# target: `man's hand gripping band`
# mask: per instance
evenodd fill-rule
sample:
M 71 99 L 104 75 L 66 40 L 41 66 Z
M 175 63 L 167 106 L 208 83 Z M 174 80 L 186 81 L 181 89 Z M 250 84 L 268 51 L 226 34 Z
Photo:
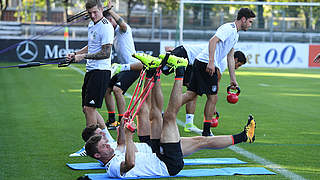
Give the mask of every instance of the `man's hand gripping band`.
M 124 116 L 123 119 L 124 117 L 124 122 L 125 128 L 127 128 L 130 132 L 135 133 L 136 131 L 136 126 L 133 120 Z

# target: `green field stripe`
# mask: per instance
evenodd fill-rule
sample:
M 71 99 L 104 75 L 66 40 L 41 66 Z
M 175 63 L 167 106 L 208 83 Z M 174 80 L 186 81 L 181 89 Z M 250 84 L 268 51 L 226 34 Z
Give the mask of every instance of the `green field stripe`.
M 71 171 L 65 166 L 65 162 L 72 163 L 89 162 L 93 160 L 87 157 L 79 158 L 71 158 L 67 156 L 84 145 L 80 133 L 85 125 L 85 118 L 82 112 L 81 101 L 81 88 L 83 81 L 83 76 L 70 68 L 58 68 L 54 66 L 43 66 L 36 68 L 21 69 L 15 68 L 0 70 L 0 121 L 1 125 L 0 138 L 0 179 L 12 180 L 19 179 L 76 179 L 86 173 L 101 173 L 105 171 Z M 310 73 L 320 75 L 320 69 L 241 68 L 237 72 L 251 72 L 257 75 L 240 75 L 236 77 L 241 89 L 238 103 L 232 105 L 226 102 L 226 88 L 229 84 L 229 77 L 225 74 L 221 79 L 217 108 L 220 113 L 219 126 L 211 129 L 215 135 L 234 134 L 241 131 L 249 113 L 252 113 L 257 121 L 256 140 L 253 144 L 243 143 L 233 147 L 240 148 L 264 159 L 270 161 L 273 166 L 277 165 L 305 179 L 318 179 L 320 175 L 320 166 L 317 156 L 320 150 L 319 144 L 320 140 L 319 91 L 320 83 L 319 78 L 308 77 Z M 247 162 L 249 167 L 264 166 L 260 162 L 253 160 L 248 157 L 234 153 L 230 148 L 220 150 L 204 150 L 195 153 L 188 158 L 234 157 Z M 174 80 L 173 76 L 161 76 L 161 81 L 164 98 L 164 109 L 166 108 L 169 97 Z M 206 96 L 198 97 L 194 123 L 200 128 L 202 128 L 203 112 Z M 218 177 L 222 179 L 291 179 L 279 173 L 274 176 L 244 176 Z M 291 73 L 302 74 L 298 76 L 266 76 L 261 73 Z M 185 108 L 182 107 L 177 117 L 180 121 L 185 119 Z M 194 136 L 197 134 L 184 132 L 182 126 L 179 126 L 181 136 Z M 227 167 L 226 166 L 192 166 L 186 168 L 214 168 Z M 73 64 L 72 66 L 79 67 L 83 73 L 84 65 Z M 131 87 L 127 92 L 131 95 L 135 87 Z M 116 132 L 112 130 L 111 135 L 116 136 Z M 108 114 L 104 113 L 102 117 L 106 118 Z M 262 86 L 258 84 L 265 84 L 268 86 Z M 104 106 L 100 111 L 105 111 Z

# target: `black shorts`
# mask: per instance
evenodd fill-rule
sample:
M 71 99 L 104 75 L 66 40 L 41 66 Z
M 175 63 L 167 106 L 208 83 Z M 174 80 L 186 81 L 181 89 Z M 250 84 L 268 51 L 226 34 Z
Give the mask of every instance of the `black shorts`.
M 178 57 L 187 58 L 188 60 L 188 56 L 186 51 L 184 47 L 183 46 L 179 46 L 175 48 L 171 53 L 173 55 Z
M 214 95 L 217 94 L 218 90 L 218 69 L 216 66 L 215 71 L 215 72 L 211 77 L 208 72 L 206 72 L 207 63 L 201 62 L 200 61 L 196 59 L 194 62 L 192 72 L 190 83 L 188 89 L 189 90 L 194 92 L 199 95 L 206 94 L 210 95 Z
M 160 160 L 161 160 L 165 163 L 170 176 L 173 176 L 177 174 L 183 169 L 184 165 L 183 156 L 180 141 L 176 143 L 160 143 L 160 153 L 156 153 Z
M 123 92 L 124 95 L 125 93 L 132 84 L 138 79 L 140 75 L 140 71 L 136 71 L 130 70 L 132 71 L 123 71 L 119 73 L 112 77 L 108 86 L 108 88 L 113 88 L 113 86 L 116 86 L 120 88 Z
M 188 65 L 184 74 L 183 83 L 184 86 L 188 87 L 191 79 L 192 69 L 192 65 Z
M 181 143 L 180 141 L 176 143 L 160 143 L 160 140 L 158 139 L 151 139 L 151 146 L 148 142 L 148 145 L 151 147 L 153 152 L 156 153 L 157 157 L 166 164 L 168 172 L 170 176 L 173 176 L 177 174 L 183 169 L 184 165 L 183 156 L 181 147 Z
M 157 154 L 160 153 L 160 139 L 150 139 L 150 136 L 138 136 L 141 143 L 145 143 L 149 145 L 151 147 L 152 151 L 152 152 Z
M 84 78 L 84 82 L 82 88 L 82 106 L 86 106 L 100 108 L 102 107 L 103 100 L 106 92 L 107 86 L 109 84 L 111 71 L 107 70 L 93 70 L 86 73 Z

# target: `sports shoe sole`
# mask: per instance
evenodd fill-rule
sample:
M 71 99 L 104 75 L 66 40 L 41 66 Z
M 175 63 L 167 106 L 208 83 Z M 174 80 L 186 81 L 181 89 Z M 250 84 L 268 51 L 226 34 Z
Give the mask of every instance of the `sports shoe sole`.
M 69 157 L 76 157 L 87 156 L 86 152 L 84 148 L 82 148 L 82 149 L 76 152 L 69 155 Z
M 159 66 L 161 61 L 159 61 L 161 60 L 157 58 L 146 54 L 140 53 L 135 53 L 137 54 L 133 54 L 132 56 L 140 61 L 141 61 L 142 64 L 145 64 L 143 65 L 149 68 L 154 68 Z M 156 61 L 158 60 L 159 62 Z M 146 62 L 147 61 L 149 62 Z
M 245 127 L 247 137 L 248 139 L 246 140 L 250 142 L 248 143 L 253 143 L 255 140 L 255 133 L 256 123 L 252 115 L 250 114 L 248 117 L 248 122 L 246 126 Z
M 186 67 L 188 64 L 188 60 L 187 60 L 183 58 L 172 55 L 170 55 L 167 61 L 167 64 L 171 67 L 177 68 L 178 67 Z M 159 57 L 159 58 L 164 59 L 165 55 L 164 54 L 160 54 Z M 176 62 L 178 63 L 172 63 L 172 61 Z M 184 63 L 179 63 L 181 62 L 186 62 Z
M 203 133 L 201 132 L 203 131 L 194 125 L 190 127 L 184 127 L 184 131 L 187 132 L 194 132 L 199 134 Z

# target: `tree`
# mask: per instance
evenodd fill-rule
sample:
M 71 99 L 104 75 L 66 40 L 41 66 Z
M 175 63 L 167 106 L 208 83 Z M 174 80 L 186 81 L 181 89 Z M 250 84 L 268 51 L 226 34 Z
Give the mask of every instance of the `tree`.
M 127 21 L 130 25 L 131 14 L 134 7 L 135 6 L 138 4 L 143 4 L 150 10 L 154 7 L 155 1 L 156 0 L 126 0 L 127 4 Z M 161 8 L 166 12 L 174 10 L 177 10 L 179 6 L 178 1 L 176 0 L 158 0 L 158 4 L 166 8 Z
M 0 10 L 1 8 L 0 15 L 0 19 L 3 20 L 4 20 L 4 13 L 5 13 L 8 6 L 8 0 L 4 0 L 6 1 L 4 3 L 3 0 L 0 0 Z
M 258 24 L 258 28 L 264 29 L 265 25 L 264 24 L 264 19 L 263 15 L 264 9 L 262 5 L 258 5 L 257 8 L 257 16 Z M 258 0 L 258 2 L 262 2 L 265 0 Z
M 44 14 L 39 11 L 36 10 L 45 7 L 45 1 L 43 0 L 22 0 L 22 8 L 21 6 L 22 11 L 20 13 L 22 22 L 31 21 L 32 15 L 33 10 L 35 13 L 36 20 L 40 20 L 43 15 L 41 14 Z M 13 15 L 16 17 L 18 16 L 18 12 L 17 12 Z M 33 4 L 34 4 L 36 8 L 34 10 Z
M 51 5 L 50 0 L 46 0 L 46 4 L 47 14 L 47 21 L 51 21 L 52 20 L 51 16 L 52 17 Z
M 133 7 L 139 3 L 143 3 L 142 0 L 127 0 L 127 20 L 128 24 L 130 24 L 131 16 L 131 14 Z
M 65 10 L 63 19 L 66 23 L 66 21 L 68 17 L 68 7 L 72 7 L 74 5 L 70 2 L 68 1 L 70 0 L 56 0 L 55 3 L 56 6 L 64 7 L 64 12 Z

